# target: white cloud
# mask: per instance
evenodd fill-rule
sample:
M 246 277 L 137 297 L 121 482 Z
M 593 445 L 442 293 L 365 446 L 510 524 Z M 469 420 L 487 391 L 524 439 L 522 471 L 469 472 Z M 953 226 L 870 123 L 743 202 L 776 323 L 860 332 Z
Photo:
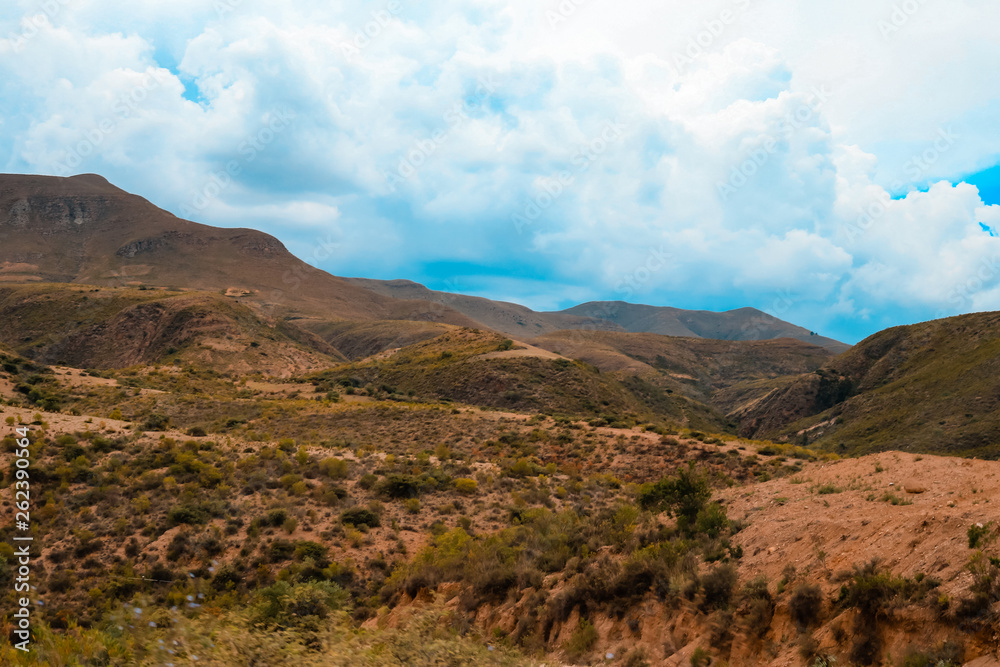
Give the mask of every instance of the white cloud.
M 900 20 L 890 2 L 845 1 L 834 9 L 780 0 L 720 0 L 704 3 L 645 1 L 631 8 L 586 2 L 552 26 L 554 2 L 459 0 L 430 5 L 304 2 L 286 6 L 248 0 L 131 4 L 109 0 L 60 5 L 27 26 L 39 10 L 29 1 L 0 13 L 0 89 L 6 113 L 0 133 L 9 171 L 54 172 L 71 161 L 173 210 L 213 224 L 258 224 L 300 249 L 329 228 L 338 238 L 329 269 L 342 273 L 476 280 L 476 266 L 489 267 L 489 283 L 513 299 L 519 283 L 532 303 L 559 303 L 539 285 L 584 298 L 633 298 L 689 307 L 788 304 L 780 314 L 852 339 L 890 321 L 997 305 L 999 277 L 983 269 L 998 246 L 976 223 L 1000 223 L 1000 207 L 985 207 L 976 189 L 947 179 L 995 163 L 1000 147 L 991 111 L 1000 108 L 1000 73 L 983 65 L 1000 57 L 995 31 L 1000 8 L 971 0 L 922 7 Z M 945 61 L 927 43 L 951 43 Z M 655 253 L 672 255 L 650 269 Z M 509 281 L 494 277 L 506 265 Z M 290 117 L 275 131 L 273 119 Z

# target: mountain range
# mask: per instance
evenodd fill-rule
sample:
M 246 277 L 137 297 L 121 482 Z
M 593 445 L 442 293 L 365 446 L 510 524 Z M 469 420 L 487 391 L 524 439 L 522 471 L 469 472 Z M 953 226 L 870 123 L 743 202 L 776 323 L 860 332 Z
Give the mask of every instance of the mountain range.
M 430 290 L 406 280 L 382 281 L 340 278 L 310 266 L 293 256 L 278 239 L 255 230 L 216 228 L 180 219 L 143 199 L 115 187 L 96 174 L 67 177 L 0 175 L 0 239 L 4 243 L 0 263 L 0 279 L 4 282 L 34 282 L 77 283 L 104 286 L 154 286 L 204 290 L 222 290 L 271 314 L 299 319 L 299 325 L 318 327 L 320 321 L 427 321 L 490 329 L 521 338 L 570 329 L 660 333 L 665 335 L 736 340 L 795 338 L 839 352 L 849 347 L 750 308 L 718 313 L 610 302 L 587 303 L 561 312 L 539 313 L 516 304 Z
M 895 448 L 997 457 L 998 345 L 996 313 L 976 314 L 883 331 L 852 347 L 748 307 L 720 313 L 614 302 L 590 302 L 557 312 L 537 312 L 517 304 L 431 290 L 413 281 L 337 277 L 300 261 L 273 237 L 255 230 L 218 228 L 183 220 L 93 174 L 70 177 L 0 175 L 0 342 L 13 351 L 42 362 L 111 369 L 147 363 L 194 363 L 231 371 L 289 376 L 328 371 L 340 381 L 356 378 L 442 399 L 526 410 L 600 412 L 600 406 L 641 419 L 664 417 L 689 426 L 752 437 L 809 443 L 838 452 L 866 452 Z M 554 400 L 570 370 L 549 371 L 552 362 L 572 362 L 573 383 L 599 388 Z M 430 349 L 441 355 L 429 376 L 426 364 L 402 363 Z

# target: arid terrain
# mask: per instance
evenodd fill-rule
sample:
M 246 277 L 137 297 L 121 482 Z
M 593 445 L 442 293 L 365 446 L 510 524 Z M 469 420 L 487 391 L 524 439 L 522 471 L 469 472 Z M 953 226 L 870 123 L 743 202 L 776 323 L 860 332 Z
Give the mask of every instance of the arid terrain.
M 414 283 L 337 278 L 299 262 L 274 239 L 253 230 L 222 230 L 180 220 L 92 175 L 67 179 L 0 177 L 0 438 L 0 526 L 0 591 L 4 628 L 0 663 L 15 665 L 617 665 L 623 667 L 709 665 L 996 665 L 1000 636 L 1000 431 L 997 427 L 997 313 L 983 313 L 888 330 L 849 348 L 756 312 L 707 313 L 589 303 L 557 314 L 428 290 Z M 28 656 L 13 648 L 16 457 L 30 459 L 31 609 L 37 642 Z

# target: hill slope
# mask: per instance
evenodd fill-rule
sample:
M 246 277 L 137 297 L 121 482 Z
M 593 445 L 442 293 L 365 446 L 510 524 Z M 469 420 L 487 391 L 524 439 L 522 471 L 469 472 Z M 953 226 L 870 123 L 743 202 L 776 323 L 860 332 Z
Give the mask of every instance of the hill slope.
M 835 340 L 817 335 L 801 327 L 786 322 L 754 308 L 743 308 L 722 312 L 684 310 L 675 308 L 643 305 L 615 301 L 586 303 L 561 312 L 558 314 L 590 318 L 597 318 L 616 324 L 627 332 L 643 332 L 674 336 L 729 340 L 760 340 L 790 338 L 827 348 L 836 353 L 846 351 L 850 346 Z
M 662 334 L 667 336 L 729 340 L 760 340 L 790 338 L 827 348 L 835 353 L 846 351 L 850 346 L 835 340 L 816 335 L 806 329 L 786 322 L 753 308 L 744 308 L 723 312 L 698 311 L 617 302 L 589 302 L 562 311 L 538 312 L 517 304 L 431 290 L 420 284 L 406 280 L 385 281 L 357 278 L 351 278 L 350 282 L 386 296 L 431 301 L 450 307 L 491 328 L 512 336 L 529 338 L 562 330 L 582 330 Z
M 111 286 L 153 285 L 202 290 L 229 290 L 229 294 L 275 314 L 304 313 L 335 320 L 430 320 L 468 326 L 470 319 L 436 303 L 405 301 L 382 296 L 312 267 L 292 255 L 276 238 L 252 229 L 221 229 L 180 219 L 137 196 L 115 187 L 99 176 L 90 174 L 65 178 L 0 174 L 0 281 L 21 283 L 36 281 Z
M 60 284 L 0 285 L 0 343 L 35 361 L 95 369 L 122 368 L 139 364 L 187 363 L 222 371 L 286 376 L 315 370 L 345 360 L 344 356 L 315 336 L 279 320 L 272 323 L 262 320 L 254 310 L 214 293 L 108 288 Z
M 734 410 L 733 415 L 739 420 L 743 435 L 789 438 L 804 437 L 823 446 L 857 452 L 867 452 L 891 449 L 973 455 L 991 458 L 1000 458 L 1000 343 L 1000 312 L 973 314 L 885 330 L 866 339 L 847 352 L 829 361 L 819 371 L 793 378 L 785 387 L 773 389 Z
M 93 174 L 65 178 L 0 174 L 0 283 L 52 282 L 108 286 L 155 286 L 222 292 L 262 311 L 267 317 L 295 317 L 297 326 L 316 332 L 326 331 L 330 321 L 420 321 L 492 329 L 523 340 L 563 329 L 655 333 L 667 335 L 734 340 L 794 338 L 840 352 L 848 347 L 753 309 L 714 313 L 611 302 L 582 304 L 566 311 L 541 313 L 519 305 L 475 297 L 437 292 L 409 281 L 384 281 L 340 278 L 313 267 L 293 256 L 276 238 L 255 230 L 217 228 L 181 219 Z M 413 327 L 401 325 L 402 340 L 413 334 Z

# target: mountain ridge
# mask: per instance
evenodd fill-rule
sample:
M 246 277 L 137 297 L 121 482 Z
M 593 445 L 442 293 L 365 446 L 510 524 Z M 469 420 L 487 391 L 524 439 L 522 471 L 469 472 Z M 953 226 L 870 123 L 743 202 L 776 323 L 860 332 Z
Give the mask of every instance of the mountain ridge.
M 849 346 L 811 334 L 805 329 L 749 308 L 717 313 L 613 302 L 593 302 L 557 312 L 537 312 L 518 304 L 434 291 L 411 281 L 388 281 L 339 277 L 309 265 L 291 254 L 279 239 L 258 230 L 239 228 L 220 228 L 184 220 L 92 173 L 69 177 L 4 174 L 0 176 L 0 283 L 20 282 L 75 283 L 102 286 L 156 286 L 224 292 L 226 296 L 256 307 L 271 318 L 295 317 L 297 326 L 314 333 L 329 329 L 329 321 L 419 321 L 491 329 L 516 338 L 530 338 L 564 329 L 654 333 L 735 340 L 752 340 L 791 337 L 839 352 Z M 39 248 L 38 237 L 45 238 L 45 250 Z

